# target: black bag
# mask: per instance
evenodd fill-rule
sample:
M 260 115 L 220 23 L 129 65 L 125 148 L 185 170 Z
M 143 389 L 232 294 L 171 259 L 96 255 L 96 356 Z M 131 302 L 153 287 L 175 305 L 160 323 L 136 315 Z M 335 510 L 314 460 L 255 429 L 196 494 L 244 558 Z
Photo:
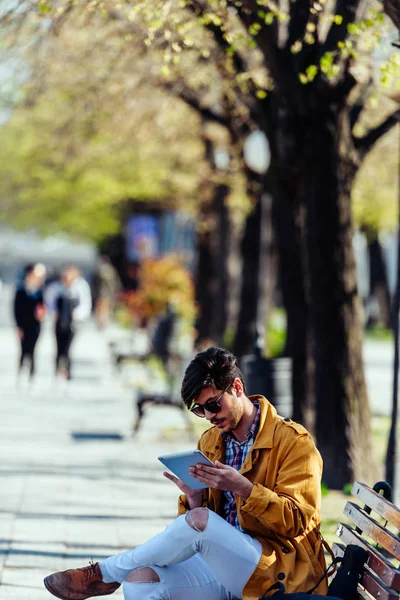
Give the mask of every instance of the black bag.
M 269 600 L 273 597 L 273 600 L 320 600 L 324 599 L 326 600 L 326 596 L 319 595 L 315 594 L 311 594 L 311 592 L 298 592 L 287 594 L 285 592 L 285 586 L 281 582 L 277 582 L 270 587 L 263 595 L 259 600 Z M 274 589 L 278 590 L 273 594 L 271 596 L 267 596 L 268 593 Z M 340 598 L 332 598 L 332 600 L 340 600 Z
M 334 600 L 356 600 L 357 596 L 357 585 L 361 578 L 368 555 L 367 551 L 356 545 L 348 545 L 342 558 L 335 558 L 324 574 L 313 588 L 305 592 L 298 592 L 289 594 L 285 594 L 285 586 L 280 582 L 273 584 L 263 595 L 259 600 L 264 600 L 271 598 L 274 600 L 315 600 L 325 598 L 328 596 Z M 329 586 L 327 596 L 317 595 L 312 593 L 328 574 L 332 566 L 340 562 L 340 566 L 335 577 Z M 267 596 L 273 589 L 277 590 L 274 594 Z
M 361 578 L 364 569 L 364 565 L 368 557 L 368 552 L 362 548 L 356 545 L 348 545 L 345 550 L 340 566 L 336 575 L 329 586 L 327 596 L 333 596 L 341 598 L 344 600 L 355 600 L 357 593 L 357 586 Z

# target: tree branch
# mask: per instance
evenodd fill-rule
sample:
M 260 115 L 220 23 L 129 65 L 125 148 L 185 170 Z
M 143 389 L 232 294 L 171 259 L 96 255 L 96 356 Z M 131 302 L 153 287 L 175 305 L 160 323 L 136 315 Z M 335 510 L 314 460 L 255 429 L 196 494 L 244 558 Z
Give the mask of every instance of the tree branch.
M 229 119 L 228 119 L 211 108 L 212 107 L 202 106 L 201 102 L 194 92 L 185 85 L 177 86 L 179 85 L 167 82 L 159 81 L 159 85 L 164 89 L 179 98 L 198 113 L 205 120 L 217 123 L 224 127 L 229 127 Z
M 211 22 L 204 25 L 207 30 L 211 32 L 218 46 L 226 53 L 229 48 L 231 51 L 231 55 L 234 66 L 237 73 L 244 73 L 248 72 L 248 66 L 243 56 L 238 51 L 232 52 L 231 47 L 226 38 L 223 28 L 218 26 L 214 23 Z M 190 10 L 197 16 L 204 16 L 206 12 L 206 7 L 198 0 L 190 0 L 185 7 Z
M 288 49 L 298 40 L 303 38 L 310 15 L 310 9 L 313 3 L 313 0 L 307 0 L 305 1 L 301 1 L 291 2 L 290 13 L 290 19 L 288 27 L 288 37 L 286 45 Z
M 337 49 L 338 42 L 346 40 L 349 34 L 348 31 L 348 25 L 354 22 L 362 17 L 369 3 L 368 0 L 336 0 L 335 6 L 332 10 L 332 14 L 342 17 L 342 21 L 339 25 L 332 23 L 330 30 L 324 43 L 321 48 L 321 56 L 326 52 L 333 51 Z
M 396 27 L 400 30 L 400 5 L 398 0 L 383 0 L 383 4 L 385 13 L 391 18 Z
M 278 91 L 283 94 L 287 103 L 299 106 L 298 97 L 299 86 L 297 77 L 293 70 L 293 66 L 288 56 L 278 46 L 274 41 L 274 32 L 257 14 L 260 6 L 253 0 L 242 0 L 242 4 L 238 7 L 234 0 L 227 0 L 229 5 L 235 8 L 242 23 L 248 32 L 250 27 L 256 25 L 260 28 L 258 32 L 253 38 L 264 57 L 265 63 L 269 70 Z
M 362 160 L 372 148 L 377 141 L 385 134 L 393 128 L 400 120 L 400 109 L 392 114 L 379 125 L 375 128 L 370 130 L 366 135 L 361 138 L 353 137 L 354 144 L 356 148 L 359 152 Z
M 358 120 L 358 119 L 366 104 L 371 92 L 372 82 L 372 77 L 368 82 L 363 84 L 359 84 L 359 90 L 357 99 L 351 107 L 349 113 L 350 126 L 352 130 Z

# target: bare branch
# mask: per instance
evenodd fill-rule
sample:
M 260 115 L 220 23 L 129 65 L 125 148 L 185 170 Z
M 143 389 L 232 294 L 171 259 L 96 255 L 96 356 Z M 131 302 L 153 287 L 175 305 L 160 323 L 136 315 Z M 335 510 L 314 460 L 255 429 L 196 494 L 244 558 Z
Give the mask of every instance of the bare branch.
M 352 130 L 357 122 L 359 117 L 363 110 L 371 94 L 371 89 L 373 85 L 372 78 L 364 84 L 359 84 L 359 87 L 357 99 L 351 107 L 349 113 L 350 126 Z M 353 84 L 356 85 L 356 82 Z
M 65 24 L 67 20 L 73 11 L 75 7 L 75 2 L 72 0 L 70 0 L 62 12 L 61 15 L 52 21 L 51 30 L 54 35 L 59 35 L 61 27 Z
M 385 11 L 399 30 L 400 30 L 400 5 L 398 1 L 399 0 L 383 0 L 384 11 Z
M 366 135 L 361 138 L 355 137 L 353 138 L 354 144 L 356 148 L 360 153 L 361 159 L 363 159 L 372 148 L 377 141 L 385 134 L 393 128 L 400 120 L 400 109 L 392 114 L 379 125 L 375 128 L 370 130 Z
M 267 66 L 275 83 L 276 88 L 285 96 L 286 102 L 291 103 L 299 90 L 298 80 L 294 73 L 293 66 L 289 56 L 279 48 L 275 40 L 274 32 L 257 14 L 259 6 L 255 0 L 243 0 L 240 7 L 235 6 L 234 0 L 228 0 L 228 3 L 235 8 L 242 23 L 247 30 L 252 26 L 257 25 L 259 30 L 254 39 L 259 49 L 262 53 Z
M 288 29 L 288 37 L 286 47 L 289 48 L 299 39 L 303 38 L 310 15 L 310 9 L 313 3 L 314 2 L 311 0 L 291 2 L 290 11 L 290 19 Z
M 345 40 L 349 34 L 348 31 L 348 25 L 362 18 L 370 3 L 369 0 L 336 0 L 335 6 L 332 10 L 332 14 L 342 17 L 342 21 L 339 25 L 334 23 L 332 25 L 326 39 L 321 49 L 321 55 L 326 52 L 333 51 L 337 49 L 338 42 Z
M 182 82 L 180 82 L 180 85 L 171 83 L 164 81 L 159 81 L 159 85 L 165 90 L 171 93 L 182 100 L 199 114 L 204 120 L 214 122 L 226 127 L 229 125 L 229 120 L 221 114 L 211 108 L 212 107 L 203 106 L 194 91 Z
M 243 56 L 237 51 L 233 52 L 226 38 L 223 28 L 218 26 L 214 23 L 210 22 L 205 25 L 205 28 L 212 33 L 214 39 L 220 48 L 225 52 L 229 49 L 235 69 L 237 73 L 245 73 L 249 70 L 247 64 Z M 206 12 L 206 7 L 198 0 L 190 0 L 186 5 L 186 7 L 198 16 L 203 16 Z

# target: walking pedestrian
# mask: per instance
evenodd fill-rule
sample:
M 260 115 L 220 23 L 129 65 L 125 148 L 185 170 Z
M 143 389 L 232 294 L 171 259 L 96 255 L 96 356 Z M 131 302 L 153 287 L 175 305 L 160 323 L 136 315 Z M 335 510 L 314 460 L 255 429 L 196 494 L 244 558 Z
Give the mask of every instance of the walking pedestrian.
M 29 371 L 29 377 L 31 384 L 35 373 L 35 348 L 40 334 L 41 324 L 46 311 L 43 299 L 43 287 L 46 271 L 44 265 L 40 264 L 30 264 L 25 267 L 23 280 L 16 290 L 14 301 L 14 316 L 17 328 L 17 332 L 21 349 L 18 370 L 18 378 L 20 376 L 27 358 L 30 362 Z
M 122 287 L 120 279 L 116 270 L 107 255 L 100 255 L 98 260 L 92 281 L 93 299 L 95 310 L 96 323 L 99 329 L 104 329 L 108 323 L 115 307 L 117 296 Z
M 55 332 L 57 348 L 56 361 L 56 374 L 66 379 L 71 379 L 71 364 L 70 353 L 71 345 L 77 329 L 78 325 L 90 316 L 92 307 L 90 287 L 75 265 L 68 265 L 62 270 L 61 277 L 62 285 L 55 300 L 56 317 L 55 326 Z

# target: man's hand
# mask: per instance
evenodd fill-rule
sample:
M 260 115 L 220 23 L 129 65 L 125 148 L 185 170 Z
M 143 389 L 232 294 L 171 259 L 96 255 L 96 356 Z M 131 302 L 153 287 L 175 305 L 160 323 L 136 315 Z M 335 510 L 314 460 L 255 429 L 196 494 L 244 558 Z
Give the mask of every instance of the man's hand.
M 192 489 L 188 486 L 181 480 L 175 476 L 168 472 L 163 472 L 164 476 L 171 481 L 186 495 L 190 509 L 201 507 L 203 494 L 203 489 L 197 490 Z
M 17 329 L 17 333 L 19 340 L 21 340 L 22 341 L 24 337 L 24 331 L 20 328 Z
M 218 489 L 224 491 L 229 491 L 235 493 L 244 499 L 248 498 L 254 485 L 249 480 L 242 475 L 234 468 L 216 461 L 214 467 L 206 465 L 196 465 L 195 467 L 191 467 L 190 474 L 197 479 L 211 488 Z

